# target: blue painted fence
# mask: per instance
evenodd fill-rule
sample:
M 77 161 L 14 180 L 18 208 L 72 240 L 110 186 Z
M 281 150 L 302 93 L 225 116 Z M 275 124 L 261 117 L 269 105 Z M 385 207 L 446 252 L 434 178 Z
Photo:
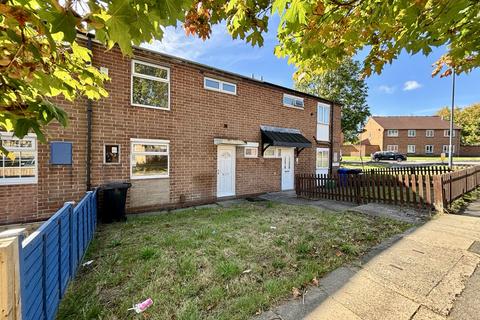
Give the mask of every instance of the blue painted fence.
M 22 310 L 22 320 L 39 319 L 49 320 L 55 318 L 60 301 L 66 290 L 69 281 L 73 279 L 87 247 L 93 237 L 97 220 L 96 191 L 89 191 L 75 207 L 72 203 L 67 203 L 33 233 L 22 241 L 22 247 L 20 251 L 20 275 Z

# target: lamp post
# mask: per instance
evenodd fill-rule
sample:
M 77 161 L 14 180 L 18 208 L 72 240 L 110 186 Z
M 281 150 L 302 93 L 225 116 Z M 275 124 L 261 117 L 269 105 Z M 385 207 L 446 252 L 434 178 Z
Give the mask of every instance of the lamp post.
M 453 157 L 452 153 L 453 149 L 453 134 L 454 114 L 455 93 L 455 70 L 453 67 L 452 80 L 452 94 L 451 109 L 450 120 L 449 141 L 449 152 L 448 165 L 450 169 L 452 169 L 453 163 Z

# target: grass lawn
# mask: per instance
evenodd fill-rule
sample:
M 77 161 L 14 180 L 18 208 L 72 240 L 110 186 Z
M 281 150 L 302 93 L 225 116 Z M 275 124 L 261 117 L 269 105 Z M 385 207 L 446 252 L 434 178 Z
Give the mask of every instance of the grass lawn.
M 352 261 L 383 240 L 410 227 L 412 225 L 383 218 L 377 218 L 351 213 L 334 213 L 307 206 L 295 206 L 266 202 L 255 202 L 228 208 L 191 209 L 174 213 L 129 218 L 127 222 L 100 226 L 84 260 L 94 259 L 93 265 L 80 268 L 76 278 L 70 286 L 59 310 L 57 319 L 248 319 L 260 310 L 265 310 L 284 298 L 291 297 L 293 287 L 300 288 L 347 262 Z M 133 304 L 144 300 L 150 296 L 155 303 L 141 315 L 136 316 L 134 311 L 127 311 Z

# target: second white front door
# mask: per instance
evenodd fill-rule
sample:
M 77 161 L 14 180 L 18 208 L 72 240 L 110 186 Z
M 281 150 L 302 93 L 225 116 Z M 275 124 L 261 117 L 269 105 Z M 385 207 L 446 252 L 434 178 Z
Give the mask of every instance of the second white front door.
M 281 153 L 282 163 L 282 171 L 281 182 L 282 190 L 294 190 L 294 148 L 282 148 L 279 152 Z
M 222 197 L 231 196 L 235 195 L 235 150 L 236 152 L 235 146 L 225 145 L 219 145 L 217 151 L 217 197 Z

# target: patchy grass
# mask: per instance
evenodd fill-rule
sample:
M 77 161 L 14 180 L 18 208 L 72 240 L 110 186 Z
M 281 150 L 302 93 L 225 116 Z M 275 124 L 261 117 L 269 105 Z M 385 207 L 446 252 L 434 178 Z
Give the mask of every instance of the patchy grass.
M 300 288 L 345 263 L 352 261 L 383 240 L 412 226 L 384 218 L 377 218 L 351 213 L 334 213 L 307 206 L 291 206 L 268 202 L 247 204 L 230 208 L 193 209 L 174 213 L 131 218 L 125 223 L 101 225 L 87 253 L 87 259 L 93 259 L 94 263 L 89 267 L 81 268 L 61 304 L 57 319 L 144 319 L 247 319 L 260 310 L 267 309 L 280 300 L 291 295 L 292 287 Z M 137 315 L 127 309 L 149 297 L 154 300 L 154 304 L 143 314 Z
M 451 206 L 447 209 L 448 212 L 453 213 L 462 213 L 468 205 L 469 204 L 474 201 L 478 199 L 480 199 L 480 186 L 479 188 L 472 190 L 472 191 L 465 194 L 463 196 L 456 200 L 452 202 Z

